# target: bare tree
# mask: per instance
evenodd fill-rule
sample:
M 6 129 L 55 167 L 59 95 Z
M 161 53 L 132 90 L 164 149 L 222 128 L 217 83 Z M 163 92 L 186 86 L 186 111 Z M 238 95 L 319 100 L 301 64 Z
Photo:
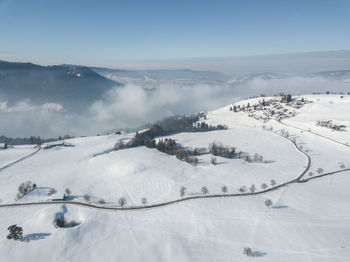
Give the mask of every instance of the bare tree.
M 181 186 L 179 191 L 180 193 L 180 197 L 183 197 L 186 193 L 186 187 L 185 186 Z
M 248 256 L 252 256 L 252 249 L 249 247 L 245 247 L 243 251 L 243 255 L 244 254 Z
M 228 186 L 223 186 L 222 185 L 221 190 L 224 194 L 226 194 L 228 190 L 227 187 Z
M 253 162 L 252 161 L 251 157 L 248 155 L 247 154 L 244 160 L 249 163 Z
M 106 203 L 104 199 L 99 199 L 98 203 L 103 204 L 105 204 Z
M 119 202 L 120 206 L 123 207 L 124 207 L 124 206 L 127 202 L 125 198 L 123 197 L 121 197 L 118 202 Z
M 243 187 L 239 188 L 239 191 L 242 193 L 246 192 L 247 190 L 246 186 L 241 186 Z
M 254 193 L 256 189 L 255 184 L 252 184 L 249 189 L 251 193 Z
M 88 194 L 85 194 L 83 197 L 85 201 L 89 202 L 91 198 Z
M 201 192 L 205 195 L 209 193 L 208 188 L 205 186 L 204 185 L 201 189 Z
M 115 143 L 114 148 L 114 150 L 118 150 L 126 148 L 126 144 L 123 142 L 125 141 L 119 140 Z
M 65 189 L 65 194 L 68 195 L 70 195 L 72 193 L 70 189 L 68 188 Z
M 259 157 L 259 162 L 262 163 L 263 161 L 263 156 L 261 154 Z
M 20 194 L 24 194 L 25 193 L 25 189 L 26 185 L 25 183 L 21 183 L 19 187 L 18 186 L 18 190 Z
M 345 168 L 345 164 L 343 163 L 341 163 L 340 166 L 340 168 L 344 169 Z
M 55 188 L 50 188 L 49 192 L 48 193 L 49 197 L 50 196 L 54 194 L 57 193 L 57 190 L 53 189 Z
M 261 187 L 264 191 L 268 186 L 266 183 L 262 183 L 261 186 Z
M 322 168 L 318 168 L 317 171 L 319 174 L 323 173 L 324 170 Z
M 272 178 L 270 182 L 271 186 L 272 186 L 276 185 L 276 181 L 273 179 Z
M 211 160 L 211 164 L 216 165 L 217 163 L 217 159 L 214 157 L 212 157 Z
M 145 197 L 141 199 L 141 203 L 144 205 L 148 204 L 147 203 L 147 197 L 146 199 Z
M 259 154 L 255 153 L 253 157 L 254 162 L 258 162 L 259 160 Z
M 310 177 L 313 176 L 313 172 L 310 171 L 308 174 Z
M 268 198 L 265 202 L 265 204 L 267 207 L 271 207 L 273 204 L 273 202 L 269 199 Z

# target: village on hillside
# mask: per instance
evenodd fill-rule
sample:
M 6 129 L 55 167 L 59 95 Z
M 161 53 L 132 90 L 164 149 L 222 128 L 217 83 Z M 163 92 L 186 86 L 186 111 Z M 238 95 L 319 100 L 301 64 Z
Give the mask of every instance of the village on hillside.
M 248 103 L 242 106 L 238 105 L 234 105 L 230 107 L 230 111 L 237 112 L 244 112 L 248 114 L 248 116 L 266 122 L 271 119 L 276 119 L 274 120 L 280 121 L 283 119 L 295 116 L 296 114 L 296 109 L 300 109 L 306 104 L 312 103 L 313 102 L 304 98 L 292 99 L 291 95 L 284 95 L 281 97 L 266 99 L 264 98 L 257 103 L 258 104 L 251 105 Z

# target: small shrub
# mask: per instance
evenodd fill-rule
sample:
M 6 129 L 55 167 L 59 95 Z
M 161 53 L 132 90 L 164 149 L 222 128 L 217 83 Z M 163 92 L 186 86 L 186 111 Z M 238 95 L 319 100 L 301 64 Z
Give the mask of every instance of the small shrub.
M 265 204 L 267 207 L 271 207 L 273 204 L 273 202 L 269 199 L 268 198 L 265 202 Z
M 148 204 L 147 203 L 147 197 L 146 199 L 145 197 L 141 199 L 141 203 L 144 205 Z
M 104 199 L 99 199 L 98 202 L 100 204 L 105 204 L 106 203 Z

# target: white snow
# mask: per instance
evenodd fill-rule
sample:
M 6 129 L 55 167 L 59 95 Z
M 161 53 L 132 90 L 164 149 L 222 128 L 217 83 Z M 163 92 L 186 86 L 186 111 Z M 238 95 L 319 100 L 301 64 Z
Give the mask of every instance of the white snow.
M 302 183 L 296 183 L 265 194 L 230 198 L 196 199 L 154 209 L 131 211 L 107 211 L 65 204 L 12 207 L 0 207 L 0 261 L 214 261 L 344 261 L 348 261 L 350 256 L 350 208 L 348 204 L 350 176 L 348 171 Z M 308 162 L 306 157 L 296 149 L 292 142 L 279 135 L 279 129 L 287 129 L 290 135 L 311 157 L 311 170 L 316 176 L 318 167 L 327 172 L 341 169 L 340 164 L 350 167 L 350 147 L 327 139 L 327 137 L 342 143 L 350 142 L 350 127 L 341 133 L 314 125 L 319 120 L 331 120 L 350 125 L 350 97 L 346 95 L 309 95 L 304 97 L 314 102 L 296 110 L 298 115 L 278 122 L 272 119 L 266 123 L 250 118 L 243 112 L 235 113 L 229 110 L 229 106 L 208 113 L 206 121 L 210 124 L 228 124 L 228 130 L 197 133 L 183 133 L 167 136 L 188 147 L 206 147 L 209 143 L 218 142 L 250 154 L 259 153 L 267 163 L 248 163 L 242 160 L 217 157 L 218 165 L 210 165 L 211 155 L 199 155 L 199 166 L 194 166 L 153 149 L 141 147 L 115 151 L 110 150 L 118 139 L 130 139 L 133 134 L 114 135 L 80 138 L 65 140 L 74 147 L 57 147 L 42 150 L 0 171 L 0 197 L 2 204 L 13 203 L 20 183 L 30 180 L 36 183 L 38 188 L 24 196 L 18 203 L 45 201 L 54 198 L 61 198 L 66 188 L 70 188 L 73 197 L 82 201 L 85 194 L 90 194 L 92 203 L 104 198 L 107 206 L 116 205 L 120 197 L 125 197 L 129 206 L 139 206 L 142 197 L 146 197 L 150 205 L 179 198 L 179 188 L 183 185 L 187 187 L 187 195 L 199 195 L 202 186 L 207 186 L 211 194 L 218 194 L 222 185 L 227 185 L 229 193 L 238 193 L 241 186 L 255 184 L 258 191 L 261 184 L 274 179 L 278 184 L 295 179 L 305 168 Z M 0 168 L 36 151 L 32 146 L 22 146 L 0 151 Z M 14 223 L 24 228 L 24 240 L 20 242 L 6 240 L 7 227 Z M 78 226 L 70 228 L 55 228 L 54 219 L 62 212 L 67 218 L 79 222 Z M 251 247 L 256 257 L 248 257 L 242 254 L 244 247 Z M 240 102 L 237 104 L 254 104 L 261 97 Z M 267 208 L 263 202 L 269 198 L 274 204 L 273 208 Z M 273 132 L 262 130 L 263 125 L 273 128 Z M 54 187 L 58 192 L 52 196 L 47 193 Z M 311 133 L 290 126 L 297 127 L 315 132 Z

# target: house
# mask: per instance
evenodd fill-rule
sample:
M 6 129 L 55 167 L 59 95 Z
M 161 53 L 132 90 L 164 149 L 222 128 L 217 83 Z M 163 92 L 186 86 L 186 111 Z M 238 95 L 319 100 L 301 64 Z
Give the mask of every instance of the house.
M 8 148 L 8 145 L 5 143 L 0 143 L 0 150 L 3 150 Z

